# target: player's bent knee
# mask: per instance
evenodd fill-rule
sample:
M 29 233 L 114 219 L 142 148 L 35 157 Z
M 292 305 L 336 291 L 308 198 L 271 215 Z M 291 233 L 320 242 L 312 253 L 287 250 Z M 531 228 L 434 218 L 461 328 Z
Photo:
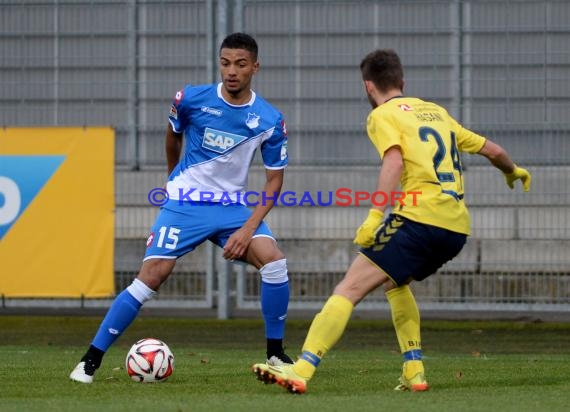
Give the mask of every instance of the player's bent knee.
M 283 283 L 288 281 L 287 262 L 286 258 L 282 258 L 268 263 L 260 268 L 260 273 L 263 281 L 267 283 L 278 284 Z
M 132 283 L 126 288 L 129 293 L 138 301 L 142 304 L 154 297 L 157 293 L 139 279 L 134 279 Z
M 347 288 L 346 285 L 338 285 L 333 291 L 332 295 L 338 295 L 343 297 L 348 300 L 355 306 L 367 295 L 357 288 Z
M 277 245 L 275 239 L 263 236 L 253 238 L 248 249 L 248 262 L 259 268 L 268 262 L 280 260 L 285 258 L 284 254 Z
M 167 279 L 174 268 L 176 261 L 175 259 L 152 259 L 144 261 L 137 278 L 150 288 L 156 291 L 166 279 Z
M 350 301 L 355 306 L 363 300 L 375 287 L 371 287 L 367 285 L 360 282 L 356 282 L 352 279 L 347 279 L 345 278 L 336 286 L 333 292 L 333 295 L 339 295 L 344 297 Z
M 413 279 L 410 277 L 408 280 L 401 285 L 398 285 L 392 280 L 391 279 L 383 283 L 384 291 L 387 292 L 388 292 L 393 289 L 409 285 L 412 281 Z

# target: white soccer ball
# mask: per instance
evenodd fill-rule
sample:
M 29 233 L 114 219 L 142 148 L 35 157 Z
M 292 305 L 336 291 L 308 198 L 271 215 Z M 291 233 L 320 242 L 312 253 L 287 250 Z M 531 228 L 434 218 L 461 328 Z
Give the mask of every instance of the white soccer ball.
M 125 364 L 128 375 L 135 381 L 140 382 L 149 383 L 165 381 L 173 372 L 174 368 L 174 356 L 168 346 L 163 341 L 153 338 L 146 338 L 138 341 L 130 348 L 126 358 Z

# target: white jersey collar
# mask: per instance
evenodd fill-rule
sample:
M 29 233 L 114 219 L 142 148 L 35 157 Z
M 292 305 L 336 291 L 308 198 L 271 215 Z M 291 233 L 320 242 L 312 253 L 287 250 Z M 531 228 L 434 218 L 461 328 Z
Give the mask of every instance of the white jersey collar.
M 241 107 L 252 106 L 256 98 L 256 94 L 252 89 L 251 92 L 251 99 L 247 103 L 239 105 L 232 104 L 225 100 L 222 94 L 222 87 L 223 85 L 220 81 L 217 86 L 217 94 L 220 99 L 230 106 L 235 107 Z

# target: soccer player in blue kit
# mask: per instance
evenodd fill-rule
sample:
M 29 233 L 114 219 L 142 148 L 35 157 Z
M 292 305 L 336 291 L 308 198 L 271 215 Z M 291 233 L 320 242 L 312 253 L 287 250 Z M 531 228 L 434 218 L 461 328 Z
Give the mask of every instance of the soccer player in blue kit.
M 193 250 L 208 239 L 223 248 L 223 257 L 228 260 L 240 260 L 250 263 L 258 269 L 261 275 L 261 305 L 267 341 L 267 362 L 274 365 L 291 364 L 291 360 L 284 352 L 283 341 L 289 294 L 288 276 L 285 256 L 278 247 L 271 231 L 263 220 L 273 206 L 282 186 L 284 170 L 288 163 L 286 126 L 281 113 L 251 89 L 252 77 L 259 71 L 258 48 L 255 38 L 243 33 L 234 33 L 226 37 L 220 47 L 219 56 L 221 83 L 212 85 L 188 86 L 178 92 L 171 107 L 166 135 L 166 150 L 169 176 L 166 188 L 170 199 L 161 209 L 151 230 L 143 263 L 136 279 L 116 297 L 103 320 L 89 348 L 70 375 L 72 380 L 84 383 L 91 383 L 106 351 L 134 320 L 143 304 L 154 296 L 159 287 L 170 275 L 178 258 Z M 252 211 L 240 202 L 247 185 L 248 171 L 257 148 L 260 148 L 266 171 L 266 179 L 261 198 Z M 185 151 L 180 159 L 183 135 L 185 139 Z

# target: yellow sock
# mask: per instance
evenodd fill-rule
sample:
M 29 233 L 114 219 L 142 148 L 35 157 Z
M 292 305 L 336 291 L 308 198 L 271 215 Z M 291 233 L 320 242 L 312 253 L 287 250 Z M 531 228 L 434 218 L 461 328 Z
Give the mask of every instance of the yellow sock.
M 321 310 L 315 317 L 312 323 L 303 346 L 303 352 L 300 358 L 294 365 L 294 370 L 299 376 L 309 379 L 313 376 L 322 357 L 335 345 L 342 335 L 350 318 L 354 306 L 350 300 L 340 295 L 334 295 L 330 297 Z
M 405 285 L 400 287 L 392 289 L 386 293 L 387 298 L 391 308 L 393 322 L 400 348 L 402 354 L 405 362 L 418 360 L 421 361 L 422 357 L 420 330 L 420 317 L 418 308 L 414 297 L 409 286 Z M 414 370 L 416 366 L 421 364 L 421 362 L 413 362 L 409 367 Z
M 423 363 L 421 360 L 410 360 L 403 363 L 403 374 L 406 379 L 410 380 L 419 374 L 423 377 L 425 375 Z

